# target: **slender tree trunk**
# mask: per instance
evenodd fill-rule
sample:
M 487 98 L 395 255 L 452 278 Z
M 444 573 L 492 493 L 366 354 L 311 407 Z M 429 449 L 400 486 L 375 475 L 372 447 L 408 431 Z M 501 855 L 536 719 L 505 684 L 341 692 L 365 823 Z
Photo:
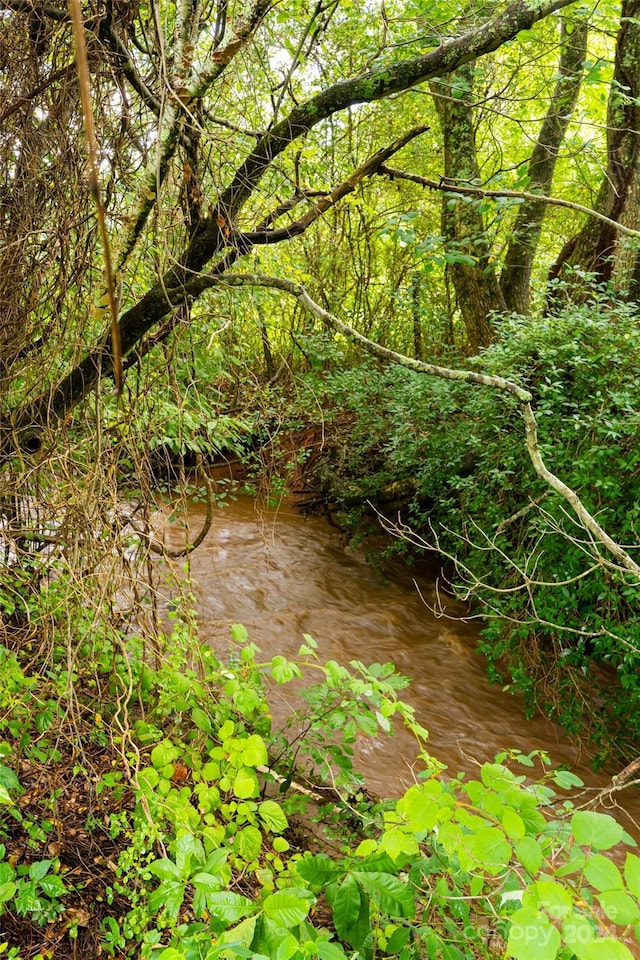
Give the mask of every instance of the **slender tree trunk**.
M 413 329 L 414 353 L 415 359 L 421 360 L 423 355 L 422 336 L 422 328 L 421 324 L 422 314 L 420 302 L 420 274 L 416 272 L 412 275 L 411 292 L 411 298 Z
M 611 84 L 607 116 L 607 167 L 594 206 L 597 211 L 628 226 L 638 228 L 638 165 L 640 154 L 640 0 L 622 0 L 621 24 L 617 40 L 613 80 Z M 567 279 L 574 296 L 579 296 L 579 284 L 575 277 L 575 270 L 593 275 L 597 282 L 615 281 L 620 295 L 637 295 L 638 251 L 625 243 L 617 242 L 614 228 L 591 217 L 579 232 L 566 244 L 550 273 L 550 279 Z
M 587 48 L 588 20 L 582 12 L 563 17 L 561 28 L 561 53 L 555 91 L 528 165 L 529 184 L 527 189 L 544 197 L 549 196 L 557 157 L 575 107 L 581 84 Z M 509 311 L 525 314 L 529 312 L 531 274 L 546 209 L 544 201 L 528 200 L 519 207 L 503 267 L 500 282 L 506 306 Z
M 443 194 L 442 213 L 442 230 L 447 242 L 451 259 L 447 267 L 455 292 L 457 305 L 465 325 L 469 347 L 473 354 L 494 340 L 494 332 L 490 316 L 491 311 L 503 310 L 505 305 L 495 272 L 490 260 L 491 248 L 486 233 L 484 219 L 477 203 Z M 472 105 L 475 64 L 471 62 L 461 67 L 449 76 L 446 82 L 435 81 L 430 84 L 441 126 L 444 142 L 444 175 L 447 181 L 465 185 L 478 183 L 480 178 L 476 149 Z

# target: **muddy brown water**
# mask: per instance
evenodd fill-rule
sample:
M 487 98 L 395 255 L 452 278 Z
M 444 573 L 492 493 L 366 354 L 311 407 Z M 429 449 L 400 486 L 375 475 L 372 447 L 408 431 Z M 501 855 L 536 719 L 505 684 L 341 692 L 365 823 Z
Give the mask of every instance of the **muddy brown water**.
M 412 682 L 400 696 L 415 707 L 417 718 L 429 731 L 428 750 L 454 773 L 463 770 L 473 776 L 479 765 L 503 749 L 546 750 L 554 763 L 574 770 L 594 793 L 609 783 L 609 775 L 591 772 L 589 757 L 568 741 L 559 727 L 541 717 L 526 720 L 521 700 L 487 681 L 484 661 L 475 651 L 480 624 L 464 619 L 468 610 L 449 597 L 445 617 L 435 617 L 437 565 L 410 572 L 399 567 L 385 579 L 367 563 L 363 553 L 347 548 L 337 531 L 320 518 L 305 518 L 291 506 L 267 507 L 245 496 L 217 511 L 207 537 L 191 558 L 202 637 L 216 648 L 228 645 L 231 623 L 242 622 L 266 659 L 278 653 L 294 657 L 306 632 L 316 639 L 319 657 L 346 663 L 353 658 L 367 663 L 392 661 Z M 362 739 L 356 761 L 371 789 L 383 796 L 397 796 L 414 781 L 415 741 L 407 731 L 398 728 L 392 738 Z M 620 801 L 636 822 L 640 823 L 640 795 L 625 790 Z M 186 515 L 192 539 L 204 520 L 204 507 L 191 504 Z M 165 541 L 174 547 L 183 542 L 184 532 L 179 523 L 165 524 Z M 639 837 L 640 829 L 626 825 Z

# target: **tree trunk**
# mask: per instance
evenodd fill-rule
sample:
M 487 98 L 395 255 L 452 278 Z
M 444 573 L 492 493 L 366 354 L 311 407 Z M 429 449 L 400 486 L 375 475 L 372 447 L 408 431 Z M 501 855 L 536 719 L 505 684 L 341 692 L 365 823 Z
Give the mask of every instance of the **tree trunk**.
M 563 17 L 561 28 L 561 51 L 557 81 L 552 99 L 528 165 L 528 191 L 539 194 L 544 197 L 549 196 L 557 157 L 577 101 L 583 74 L 583 66 L 587 50 L 588 21 L 582 12 Z M 531 273 L 546 210 L 544 201 L 528 200 L 519 207 L 503 267 L 500 282 L 507 310 L 523 314 L 529 313 Z
M 640 154 L 640 0 L 622 0 L 621 23 L 616 46 L 614 74 L 610 90 L 607 115 L 607 167 L 594 206 L 597 211 L 634 228 L 638 227 L 638 163 Z M 583 227 L 565 246 L 550 273 L 550 279 L 567 279 L 573 297 L 579 297 L 583 283 L 575 278 L 575 271 L 591 275 L 600 283 L 615 279 L 620 294 L 628 297 L 637 286 L 638 266 L 638 252 L 626 243 L 617 242 L 615 228 L 591 217 Z
M 469 347 L 473 354 L 490 344 L 495 337 L 490 315 L 491 311 L 503 310 L 505 306 L 496 275 L 490 259 L 491 247 L 485 231 L 484 219 L 477 202 L 445 194 L 442 203 L 442 230 L 448 246 L 447 271 L 454 287 L 457 305 L 465 325 Z M 479 183 L 480 174 L 477 160 L 472 105 L 475 64 L 471 62 L 461 67 L 448 77 L 446 83 L 439 80 L 430 83 L 444 139 L 444 178 L 453 184 L 471 185 Z

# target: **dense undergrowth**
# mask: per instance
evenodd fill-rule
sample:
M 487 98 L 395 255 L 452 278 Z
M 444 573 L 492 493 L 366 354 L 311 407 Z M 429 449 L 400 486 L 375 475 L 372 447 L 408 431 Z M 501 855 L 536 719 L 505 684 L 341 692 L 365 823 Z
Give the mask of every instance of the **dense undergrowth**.
M 301 478 L 319 480 L 352 530 L 369 523 L 367 500 L 388 511 L 395 500 L 396 549 L 437 548 L 446 560 L 453 588 L 475 600 L 486 619 L 482 646 L 496 677 L 525 693 L 530 708 L 543 707 L 577 734 L 589 729 L 607 756 L 635 757 L 640 723 L 638 664 L 638 588 L 601 556 L 528 463 L 520 419 L 511 401 L 482 388 L 445 383 L 362 358 L 347 366 L 344 345 L 329 336 L 310 334 L 305 343 L 308 369 L 292 398 L 287 385 L 251 383 L 262 398 L 262 411 L 219 416 L 226 387 L 211 402 L 181 404 L 179 387 L 163 405 L 149 402 L 143 427 L 129 425 L 123 407 L 105 403 L 106 433 L 87 431 L 81 420 L 30 474 L 21 462 L 12 466 L 15 510 L 6 514 L 0 600 L 3 634 L 0 663 L 0 954 L 13 958 L 99 956 L 196 960 L 216 958 L 462 960 L 508 956 L 521 960 L 627 960 L 640 936 L 640 857 L 615 846 L 634 841 L 610 815 L 598 812 L 574 774 L 553 770 L 546 756 L 505 753 L 479 767 L 477 780 L 447 771 L 426 750 L 426 733 L 398 697 L 406 682 L 390 664 L 320 663 L 313 639 L 306 636 L 294 661 L 278 655 L 265 662 L 242 626 L 235 626 L 229 657 L 200 644 L 189 580 L 190 531 L 176 553 L 156 538 L 158 462 L 141 463 L 151 448 L 171 453 L 162 484 L 188 481 L 187 491 L 222 507 L 229 487 L 189 474 L 188 454 L 200 468 L 222 451 L 241 462 L 243 474 L 276 497 Z M 603 299 L 544 320 L 505 319 L 500 342 L 467 365 L 521 381 L 533 391 L 545 458 L 620 543 L 636 543 L 640 486 L 637 399 L 640 382 L 640 336 L 631 310 Z M 353 767 L 352 749 L 357 737 L 390 735 L 396 723 L 407 724 L 416 737 L 416 782 L 395 801 L 371 798 Z M 159 627 L 156 555 L 186 559 L 164 633 Z M 268 690 L 289 685 L 300 705 L 283 730 L 272 725 Z M 638 766 L 632 764 L 611 787 L 632 783 Z
M 566 503 L 537 477 L 526 451 L 523 426 L 515 401 L 490 389 L 441 381 L 395 366 L 383 366 L 366 358 L 355 366 L 308 374 L 314 395 L 326 410 L 336 410 L 340 443 L 325 471 L 332 495 L 342 507 L 341 522 L 354 532 L 364 528 L 369 507 L 353 505 L 371 501 L 400 536 L 395 548 L 409 555 L 417 547 L 437 548 L 447 561 L 450 584 L 458 594 L 477 601 L 485 622 L 481 644 L 493 677 L 523 693 L 529 710 L 541 708 L 578 736 L 589 731 L 601 754 L 628 761 L 635 757 L 640 739 L 640 589 L 631 576 L 614 568 L 568 511 Z M 603 296 L 544 319 L 506 318 L 500 326 L 500 341 L 463 366 L 515 380 L 533 392 L 542 453 L 550 468 L 577 492 L 608 533 L 621 544 L 637 544 L 640 518 L 640 424 L 637 401 L 640 391 L 640 334 L 633 308 Z
M 35 669 L 38 651 L 32 639 L 2 647 L 3 690 L 0 718 L 0 905 L 4 957 L 127 957 L 183 960 L 248 957 L 284 960 L 391 957 L 456 959 L 507 956 L 528 960 L 575 956 L 583 960 L 626 960 L 632 956 L 624 941 L 640 931 L 640 857 L 629 851 L 620 868 L 605 853 L 620 843 L 635 843 L 612 817 L 566 799 L 581 782 L 571 773 L 552 770 L 545 756 L 502 755 L 480 767 L 478 780 L 448 774 L 426 751 L 424 732 L 397 694 L 407 683 L 389 664 L 320 664 L 312 637 L 305 637 L 295 661 L 278 656 L 265 663 L 241 626 L 234 627 L 231 653 L 226 662 L 196 640 L 193 621 L 174 614 L 173 630 L 149 658 L 141 641 L 110 631 L 68 671 L 67 645 L 54 643 L 47 663 Z M 390 734 L 398 721 L 413 730 L 423 771 L 398 801 L 376 801 L 363 791 L 350 754 L 356 737 Z M 273 729 L 268 702 L 269 685 L 285 686 L 305 675 L 304 701 L 287 731 Z

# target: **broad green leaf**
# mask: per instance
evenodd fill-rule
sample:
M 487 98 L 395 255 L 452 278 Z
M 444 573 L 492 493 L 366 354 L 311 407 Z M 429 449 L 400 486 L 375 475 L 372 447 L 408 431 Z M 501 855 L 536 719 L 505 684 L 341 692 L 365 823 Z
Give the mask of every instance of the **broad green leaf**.
M 151 863 L 148 868 L 152 874 L 162 880 L 167 880 L 176 879 L 180 876 L 180 872 L 174 862 L 167 858 L 162 858 Z
M 624 875 L 627 886 L 631 893 L 640 897 L 640 857 L 631 853 L 627 853 L 624 866 Z
M 301 671 L 297 664 L 280 655 L 276 655 L 272 660 L 271 673 L 274 680 L 279 684 L 285 684 L 295 678 L 300 678 L 302 675 Z
M 272 833 L 282 833 L 288 826 L 288 821 L 286 816 L 280 805 L 274 801 L 270 800 L 266 800 L 259 804 L 258 809 L 258 813 L 260 818 Z
M 44 877 L 40 883 L 40 888 L 44 894 L 53 899 L 64 897 L 68 892 L 66 887 L 62 878 L 56 875 Z
M 218 731 L 218 738 L 222 743 L 232 737 L 235 731 L 235 723 L 231 720 L 227 718 Z
M 255 904 L 247 898 L 232 891 L 225 890 L 211 891 L 205 890 L 207 907 L 211 914 L 228 923 L 236 923 L 255 910 Z M 199 888 L 198 876 L 193 880 L 195 887 Z
M 481 768 L 481 779 L 483 784 L 490 789 L 500 793 L 507 787 L 511 787 L 518 783 L 518 779 L 514 773 L 507 767 L 502 764 L 494 763 L 484 763 Z
M 611 890 L 623 889 L 623 882 L 622 877 L 618 868 L 613 862 L 606 857 L 600 854 L 596 854 L 588 859 L 584 872 L 586 879 L 600 892 Z
M 337 943 L 328 941 L 321 938 L 315 942 L 315 948 L 319 960 L 346 960 L 346 955 L 342 947 Z
M 564 770 L 558 770 L 553 773 L 552 778 L 556 785 L 563 789 L 567 790 L 573 787 L 580 787 L 584 786 L 584 782 L 576 775 L 570 771 Z
M 168 916 L 173 919 L 177 918 L 178 914 L 184 898 L 184 882 L 180 881 L 172 881 L 166 880 L 161 883 L 159 887 L 149 895 L 148 902 L 148 906 L 152 915 L 165 910 Z
M 640 921 L 640 909 L 636 901 L 628 894 L 621 890 L 609 890 L 605 892 L 597 895 L 597 899 L 609 920 L 620 926 L 625 926 Z
M 576 811 L 571 818 L 571 831 L 576 841 L 580 844 L 589 846 L 596 850 L 607 850 L 614 846 L 622 840 L 624 832 L 623 827 L 612 817 L 607 814 L 598 813 L 593 811 Z
M 274 960 L 290 960 L 299 950 L 300 943 L 297 937 L 292 935 L 290 935 L 282 939 L 276 951 Z
M 191 710 L 191 716 L 194 723 L 199 729 L 205 733 L 210 733 L 212 729 L 211 720 L 204 710 L 196 706 Z
M 574 913 L 565 920 L 562 926 L 562 937 L 566 944 L 578 954 L 578 949 L 594 939 L 595 935 L 594 924 L 586 917 L 578 913 Z
M 15 801 L 10 795 L 6 787 L 0 784 L 0 804 L 15 805 Z
M 29 869 L 29 878 L 33 881 L 39 881 L 45 877 L 49 870 L 52 864 L 52 860 L 41 860 L 43 861 L 38 861 L 32 864 Z
M 506 807 L 502 819 L 502 825 L 506 835 L 513 841 L 517 841 L 523 839 L 526 833 L 526 828 L 521 816 L 510 807 Z
M 176 865 L 181 877 L 188 877 L 193 871 L 195 866 L 204 864 L 206 857 L 203 845 L 201 841 L 190 833 L 185 832 L 178 837 L 175 843 L 175 853 Z
M 398 802 L 396 808 L 398 814 L 404 816 L 410 829 L 416 833 L 432 830 L 440 821 L 442 808 L 440 798 L 443 788 L 440 782 L 432 780 L 423 785 L 413 785 Z
M 533 886 L 533 889 L 537 895 L 539 904 L 549 913 L 553 916 L 559 918 L 565 918 L 573 911 L 573 899 L 567 890 L 561 885 L 553 881 L 545 881 L 537 881 Z
M 238 771 L 233 781 L 233 794 L 240 799 L 248 799 L 259 795 L 259 783 L 255 772 L 251 767 L 243 766 Z
M 0 904 L 4 903 L 12 899 L 16 892 L 17 886 L 15 882 L 11 881 L 8 881 L 0 884 Z
M 267 764 L 268 758 L 267 749 L 262 737 L 257 734 L 253 734 L 244 741 L 241 753 L 242 763 L 247 766 L 255 767 Z
M 371 898 L 382 911 L 391 917 L 398 917 L 411 918 L 415 917 L 415 899 L 409 887 L 399 878 L 386 873 L 378 873 L 354 871 L 352 877 L 364 888 Z
M 231 634 L 232 638 L 236 643 L 243 644 L 247 642 L 248 638 L 248 632 L 244 625 L 236 623 L 231 626 Z
M 164 740 L 155 746 L 151 753 L 151 760 L 153 767 L 159 770 L 172 763 L 179 757 L 179 749 L 169 740 Z
M 18 778 L 14 771 L 5 765 L 0 764 L 0 784 L 8 791 L 15 789 L 20 790 L 22 789 Z
M 345 872 L 344 866 L 333 862 L 326 854 L 319 854 L 312 857 L 306 857 L 298 861 L 295 867 L 298 874 L 306 881 L 310 884 L 316 886 L 326 886 Z
M 398 828 L 390 828 L 385 831 L 379 845 L 380 850 L 386 853 L 395 861 L 401 860 L 405 861 L 418 853 L 419 849 L 419 845 L 415 835 L 407 833 L 406 831 Z
M 504 866 L 508 863 L 512 855 L 512 847 L 506 840 L 502 831 L 494 827 L 485 827 L 480 829 L 476 833 L 465 839 L 466 846 L 472 856 L 488 869 Z
M 234 849 L 245 861 L 250 862 L 258 858 L 260 854 L 262 846 L 262 835 L 259 829 L 250 825 L 238 831 L 235 836 L 233 842 Z
M 191 883 L 198 889 L 199 889 L 206 893 L 219 891 L 223 885 L 222 879 L 221 878 L 210 873 L 202 872 L 197 874 L 191 879 Z
M 243 920 L 236 926 L 226 930 L 218 937 L 221 944 L 237 944 L 242 947 L 249 948 L 253 940 L 258 917 L 254 915 Z M 255 957 L 254 952 L 250 956 Z
M 516 958 L 516 960 L 556 960 L 561 944 L 560 933 L 550 922 L 546 916 L 531 908 L 522 908 L 513 915 L 508 940 L 506 956 Z
M 634 960 L 633 955 L 627 946 L 619 941 L 607 938 L 598 938 L 586 944 L 577 951 L 579 960 Z
M 301 888 L 286 888 L 267 897 L 262 905 L 264 913 L 278 925 L 288 930 L 302 923 L 306 917 L 314 898 L 308 891 Z
M 525 869 L 532 875 L 536 875 L 543 861 L 543 853 L 539 842 L 534 838 L 530 836 L 526 836 L 516 842 L 514 846 L 515 856 Z
M 349 933 L 356 924 L 360 913 L 361 903 L 361 891 L 353 876 L 348 874 L 337 890 L 332 900 L 333 918 L 335 927 L 339 937 L 350 942 Z

